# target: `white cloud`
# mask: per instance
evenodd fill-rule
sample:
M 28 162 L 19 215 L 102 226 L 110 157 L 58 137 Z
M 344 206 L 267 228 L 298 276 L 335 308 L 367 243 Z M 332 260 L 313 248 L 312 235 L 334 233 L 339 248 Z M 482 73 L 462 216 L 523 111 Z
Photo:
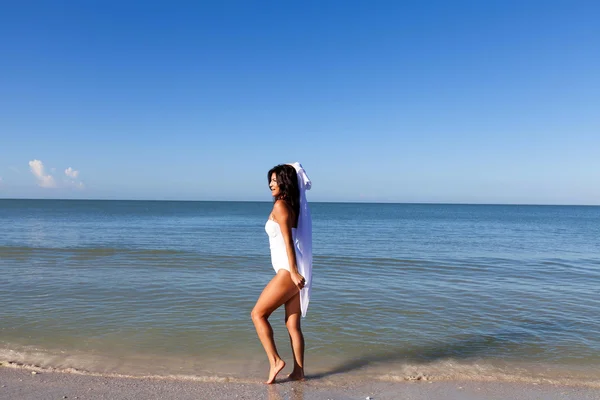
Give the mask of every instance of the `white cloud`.
M 70 167 L 69 167 L 65 170 L 65 174 L 69 177 L 73 178 L 77 178 L 79 174 L 79 171 L 75 170 L 74 170 Z
M 50 188 L 56 188 L 58 187 L 65 188 L 69 187 L 79 189 L 84 189 L 84 184 L 79 179 L 79 171 L 75 170 L 71 167 L 69 167 L 64 171 L 65 175 L 63 178 L 56 181 L 52 175 L 47 173 L 42 161 L 36 159 L 29 162 L 31 173 L 37 178 L 39 187 Z M 52 172 L 56 171 L 56 168 L 49 168 Z
M 71 167 L 69 167 L 64 171 L 67 178 L 65 180 L 66 185 L 78 189 L 82 189 L 84 188 L 84 184 L 78 179 L 79 175 L 79 171 L 75 170 Z
M 46 188 L 55 188 L 56 184 L 52 175 L 46 174 L 44 168 L 42 161 L 36 159 L 29 162 L 30 169 L 31 171 L 38 181 L 38 186 Z

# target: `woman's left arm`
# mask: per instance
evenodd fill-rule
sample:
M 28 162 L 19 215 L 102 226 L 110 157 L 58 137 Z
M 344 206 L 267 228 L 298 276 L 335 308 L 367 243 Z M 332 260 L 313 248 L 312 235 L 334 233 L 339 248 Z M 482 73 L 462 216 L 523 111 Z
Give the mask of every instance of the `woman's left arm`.
M 305 280 L 303 276 L 299 274 L 297 267 L 295 249 L 293 241 L 292 226 L 290 222 L 291 218 L 291 214 L 289 211 L 288 207 L 283 200 L 277 200 L 274 205 L 273 212 L 273 217 L 280 226 L 286 248 L 287 257 L 289 261 L 290 273 L 293 283 L 301 290 L 305 284 Z

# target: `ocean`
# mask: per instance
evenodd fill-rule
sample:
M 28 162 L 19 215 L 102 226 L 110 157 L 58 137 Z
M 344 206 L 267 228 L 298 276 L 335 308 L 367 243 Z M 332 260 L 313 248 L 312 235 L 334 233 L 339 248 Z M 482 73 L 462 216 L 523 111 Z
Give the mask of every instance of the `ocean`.
M 459 379 L 569 383 L 600 386 L 600 207 L 569 206 L 318 203 L 310 203 L 313 217 L 313 292 L 307 316 L 302 321 L 306 342 L 306 375 L 315 382 L 431 380 Z M 250 311 L 263 288 L 273 275 L 265 226 L 272 204 L 268 202 L 89 201 L 79 200 L 0 200 L 0 362 L 103 375 L 154 376 L 223 381 L 250 381 L 267 378 L 268 364 L 250 318 Z M 291 369 L 291 351 L 281 308 L 270 317 L 279 351 Z

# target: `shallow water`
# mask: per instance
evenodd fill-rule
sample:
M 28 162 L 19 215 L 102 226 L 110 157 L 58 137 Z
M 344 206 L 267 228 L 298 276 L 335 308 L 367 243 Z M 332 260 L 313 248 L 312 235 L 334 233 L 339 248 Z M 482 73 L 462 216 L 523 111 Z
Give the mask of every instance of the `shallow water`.
M 583 382 L 600 382 L 600 207 L 313 203 L 314 257 L 314 288 L 307 318 L 302 320 L 307 342 L 307 374 L 326 379 L 358 378 L 395 380 L 413 377 L 495 379 L 570 379 Z M 262 376 L 267 362 L 248 315 L 254 302 L 273 274 L 264 226 L 271 204 L 267 202 L 191 202 L 0 200 L 0 360 L 105 373 L 244 378 Z M 279 347 L 289 362 L 291 357 L 281 309 L 272 318 Z

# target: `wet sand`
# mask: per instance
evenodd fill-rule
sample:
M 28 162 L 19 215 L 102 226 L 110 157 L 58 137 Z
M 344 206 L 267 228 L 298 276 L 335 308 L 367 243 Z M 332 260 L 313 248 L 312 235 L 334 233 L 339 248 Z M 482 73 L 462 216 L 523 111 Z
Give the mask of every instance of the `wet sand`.
M 188 380 L 108 377 L 60 372 L 38 372 L 34 374 L 28 369 L 0 367 L 0 399 L 53 399 L 126 399 L 130 400 L 163 399 L 229 399 L 308 400 L 325 399 L 340 400 L 369 398 L 375 400 L 393 399 L 414 400 L 532 400 L 536 399 L 555 400 L 562 399 L 585 400 L 600 400 L 600 388 L 565 386 L 546 384 L 532 384 L 497 382 L 450 382 L 446 381 L 404 382 L 393 383 L 385 382 L 357 382 L 342 386 L 338 385 L 334 386 L 315 380 L 304 382 L 283 382 L 272 385 L 266 385 L 259 382 L 234 383 L 230 382 L 201 382 Z

